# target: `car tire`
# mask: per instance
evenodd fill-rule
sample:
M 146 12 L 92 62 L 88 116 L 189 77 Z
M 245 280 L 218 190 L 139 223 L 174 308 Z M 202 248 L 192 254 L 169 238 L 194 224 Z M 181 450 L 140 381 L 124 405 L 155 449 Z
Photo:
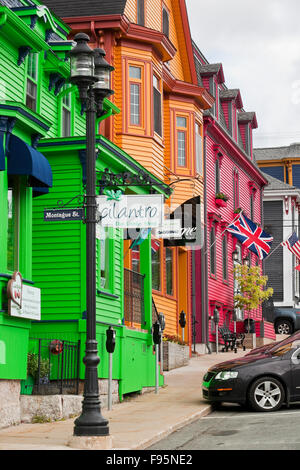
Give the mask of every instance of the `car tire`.
M 258 379 L 252 384 L 249 390 L 248 399 L 251 406 L 255 411 L 266 412 L 271 412 L 276 411 L 280 409 L 284 401 L 285 397 L 285 392 L 283 387 L 281 383 L 276 379 L 272 377 L 265 376 Z
M 293 327 L 291 322 L 292 321 L 283 319 L 284 320 L 281 320 L 276 323 L 276 327 L 275 329 L 277 334 L 285 334 L 289 335 L 293 333 Z

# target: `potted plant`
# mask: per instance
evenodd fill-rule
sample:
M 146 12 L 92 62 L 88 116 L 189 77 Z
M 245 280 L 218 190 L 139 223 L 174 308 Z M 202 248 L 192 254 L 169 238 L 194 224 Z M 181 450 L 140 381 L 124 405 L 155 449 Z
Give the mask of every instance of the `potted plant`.
M 39 363 L 39 359 L 38 354 L 30 351 L 27 355 L 27 378 L 21 381 L 21 394 L 25 394 L 27 395 L 32 394 L 34 386 L 38 379 L 40 380 L 47 381 L 49 380 L 50 368 L 50 363 L 48 359 L 40 358 L 40 366 Z M 39 371 L 39 377 L 37 376 Z
M 228 196 L 223 193 L 220 192 L 215 195 L 215 201 L 217 206 L 221 207 L 225 207 L 227 206 L 227 202 L 229 198 Z
M 237 208 L 233 211 L 234 214 L 238 214 L 243 210 L 239 207 Z

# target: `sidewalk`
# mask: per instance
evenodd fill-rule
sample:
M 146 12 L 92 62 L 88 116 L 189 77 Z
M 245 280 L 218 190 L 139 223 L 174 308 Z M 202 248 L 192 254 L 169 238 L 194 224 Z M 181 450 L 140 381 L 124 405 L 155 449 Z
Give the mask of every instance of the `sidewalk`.
M 237 355 L 232 352 L 198 356 L 191 358 L 189 365 L 165 373 L 165 382 L 166 386 L 160 389 L 158 395 L 153 392 L 141 395 L 113 406 L 113 410 L 102 409 L 103 416 L 109 420 L 109 427 L 113 442 L 112 449 L 134 450 L 145 449 L 179 428 L 209 413 L 211 409 L 208 403 L 202 399 L 201 385 L 203 376 L 209 367 L 215 364 L 245 355 L 244 351 L 238 349 Z M 39 424 L 23 424 L 0 430 L 0 450 L 75 450 L 67 445 L 73 434 L 74 418 L 69 420 Z

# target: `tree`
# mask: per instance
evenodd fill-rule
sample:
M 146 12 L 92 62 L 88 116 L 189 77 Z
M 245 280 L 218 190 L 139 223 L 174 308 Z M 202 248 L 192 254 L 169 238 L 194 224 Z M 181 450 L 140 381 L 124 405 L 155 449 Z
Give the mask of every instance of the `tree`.
M 273 288 L 264 289 L 268 280 L 268 276 L 262 276 L 261 273 L 260 267 L 257 266 L 253 267 L 237 264 L 234 268 L 233 272 L 238 284 L 238 293 L 234 295 L 235 307 L 243 309 L 248 313 L 248 333 L 250 330 L 250 311 L 257 308 L 266 300 L 273 295 Z

